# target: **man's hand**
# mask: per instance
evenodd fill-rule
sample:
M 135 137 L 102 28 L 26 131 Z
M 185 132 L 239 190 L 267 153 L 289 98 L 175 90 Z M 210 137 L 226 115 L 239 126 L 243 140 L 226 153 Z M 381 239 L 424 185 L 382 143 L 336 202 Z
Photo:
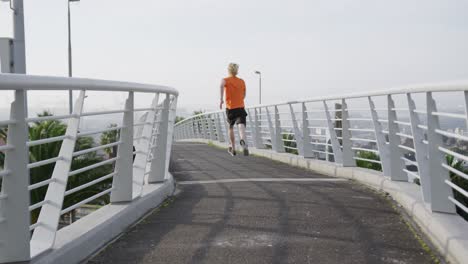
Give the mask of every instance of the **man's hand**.
M 220 109 L 222 109 L 223 103 L 224 103 L 222 99 L 220 102 L 220 107 L 219 105 Z

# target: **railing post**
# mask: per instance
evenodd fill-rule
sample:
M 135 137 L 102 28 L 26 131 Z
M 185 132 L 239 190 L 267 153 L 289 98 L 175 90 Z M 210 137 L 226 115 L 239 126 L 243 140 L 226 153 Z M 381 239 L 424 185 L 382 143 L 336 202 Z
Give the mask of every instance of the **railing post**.
M 27 98 L 26 91 L 22 90 L 15 90 L 15 100 L 11 105 L 10 116 L 10 120 L 17 122 L 8 126 L 7 142 L 14 148 L 5 152 L 5 163 L 4 170 L 10 173 L 3 177 L 1 190 L 0 194 L 4 196 L 4 200 L 0 200 L 0 263 L 12 262 L 27 261 L 30 259 L 30 233 L 29 229 L 30 221 L 30 214 L 29 209 L 30 197 L 28 188 L 29 184 L 29 172 L 27 168 L 29 148 L 25 145 L 28 140 L 28 127 L 25 121 L 27 114 Z
M 311 135 L 310 137 L 311 132 L 309 127 L 309 123 L 307 110 L 306 103 L 302 101 L 302 137 L 303 139 L 304 157 L 314 157 L 314 153 L 312 152 Z
M 177 103 L 178 97 L 174 96 L 172 101 L 170 105 L 169 119 L 168 126 L 168 132 L 167 147 L 165 161 L 165 168 L 166 172 L 168 171 L 171 154 L 173 138 L 174 125 L 174 121 L 176 116 Z
M 202 134 L 202 138 L 204 139 L 208 139 L 208 133 L 206 128 L 205 115 L 201 115 L 203 116 L 199 116 L 199 125 L 201 126 Z
M 402 143 L 397 133 L 399 132 L 399 127 L 395 122 L 397 119 L 396 111 L 394 110 L 395 104 L 391 95 L 387 95 L 388 119 L 388 129 L 389 147 L 390 169 L 390 176 L 393 181 L 408 181 L 408 175 L 403 171 L 405 164 L 402 158 L 402 152 L 398 146 Z
M 225 140 L 229 146 L 230 139 L 229 138 L 229 124 L 227 122 L 226 113 L 224 110 L 221 114 L 222 118 L 222 121 L 225 128 L 224 130 L 225 134 L 224 135 L 226 140 Z
M 426 203 L 431 203 L 431 189 L 429 171 L 429 163 L 427 157 L 427 148 L 423 141 L 424 141 L 424 133 L 421 127 L 419 127 L 421 123 L 418 116 L 416 112 L 415 113 L 416 107 L 415 102 L 414 102 L 410 93 L 406 93 L 407 96 L 411 126 L 416 157 L 417 162 L 418 166 L 418 173 L 420 177 L 420 182 L 423 194 L 423 198 Z
M 447 163 L 445 156 L 438 148 L 443 145 L 443 140 L 441 135 L 436 132 L 440 127 L 438 116 L 433 114 L 433 112 L 437 112 L 437 108 L 436 103 L 432 96 L 432 92 L 427 92 L 426 95 L 427 119 L 428 129 L 428 157 L 430 161 L 428 170 L 429 174 L 431 193 L 431 210 L 433 211 L 447 213 L 455 213 L 456 211 L 454 204 L 447 198 L 453 196 L 453 190 L 444 182 L 450 181 L 449 172 L 442 167 L 442 165 Z
M 252 138 L 252 142 L 254 147 L 258 149 L 262 149 L 263 147 L 261 135 L 261 131 L 260 129 L 258 117 L 257 110 L 256 108 L 253 109 L 254 113 L 254 118 L 252 122 L 252 117 L 249 109 L 248 111 L 249 123 L 251 124 Z
M 274 106 L 274 111 L 275 133 L 276 149 L 277 147 L 276 152 L 283 153 L 285 152 L 284 141 L 283 143 L 282 136 L 283 136 L 282 131 L 280 118 L 279 111 L 277 106 Z
M 220 113 L 216 113 L 215 116 L 216 128 L 217 140 L 220 142 L 225 142 L 225 140 L 222 128 L 220 116 Z
M 122 202 L 128 202 L 132 201 L 133 173 L 133 146 L 134 144 L 133 139 L 134 117 L 134 92 L 129 92 L 125 105 L 125 111 L 123 115 L 122 129 L 120 131 L 120 141 L 121 143 L 118 148 L 117 159 L 115 166 L 116 173 L 113 178 L 112 189 L 110 199 L 111 203 Z
M 44 200 L 47 202 L 43 205 L 39 215 L 38 222 L 39 224 L 34 231 L 31 241 L 31 251 L 33 256 L 52 247 L 55 241 L 56 234 L 60 217 L 69 175 L 73 158 L 73 154 L 77 138 L 77 135 L 85 97 L 85 91 L 81 90 L 72 113 L 76 116 L 69 119 L 65 135 L 67 137 L 63 140 L 58 157 L 62 158 L 55 162 L 56 163 L 51 177 L 52 181 L 49 185 Z
M 144 122 L 143 128 L 141 134 L 141 139 L 135 140 L 135 146 L 136 152 L 135 159 L 133 163 L 133 176 L 132 199 L 135 199 L 141 196 L 143 188 L 147 160 L 150 155 L 151 151 L 150 146 L 152 137 L 153 129 L 155 125 L 156 114 L 158 106 L 159 97 L 159 93 L 156 93 L 153 99 L 151 106 L 152 110 L 148 111 L 145 117 L 140 119 L 140 121 Z
M 213 125 L 212 115 L 210 114 L 211 115 L 206 115 L 208 125 L 209 133 L 209 139 L 212 141 L 216 141 L 215 131 Z
M 323 101 L 327 122 L 327 126 L 330 136 L 330 138 L 334 155 L 334 159 L 335 163 L 342 164 L 343 164 L 342 151 L 341 147 L 336 134 L 330 113 L 328 109 L 328 105 L 327 105 L 326 101 Z
M 290 105 L 289 103 L 289 107 L 292 121 L 294 132 L 296 143 L 296 148 L 297 146 L 298 153 L 300 156 L 304 156 L 304 149 L 303 136 L 301 131 L 299 128 L 294 110 L 291 103 Z
M 389 147 L 386 140 L 385 136 L 383 133 L 382 125 L 378 120 L 378 115 L 375 109 L 375 105 L 370 95 L 368 99 L 375 133 L 377 144 L 379 155 L 382 166 L 383 174 L 386 176 L 391 176 L 391 164 L 389 152 Z
M 166 174 L 167 169 L 166 166 L 166 159 L 168 144 L 168 134 L 170 103 L 170 95 L 166 93 L 166 97 L 163 103 L 163 108 L 161 112 L 161 117 L 157 134 L 156 141 L 156 146 L 153 152 L 153 156 L 151 164 L 151 170 L 148 179 L 148 183 L 159 183 L 164 181 Z
M 356 166 L 356 162 L 353 157 L 354 157 L 354 153 L 352 149 L 351 135 L 350 126 L 348 107 L 345 99 L 342 99 L 341 107 L 342 115 L 341 114 L 342 122 L 342 146 L 343 166 L 346 167 L 354 167 Z
M 277 143 L 276 136 L 277 138 L 276 130 L 273 125 L 268 107 L 265 107 L 267 119 L 269 131 L 271 142 L 271 146 L 273 151 L 278 152 L 277 149 Z

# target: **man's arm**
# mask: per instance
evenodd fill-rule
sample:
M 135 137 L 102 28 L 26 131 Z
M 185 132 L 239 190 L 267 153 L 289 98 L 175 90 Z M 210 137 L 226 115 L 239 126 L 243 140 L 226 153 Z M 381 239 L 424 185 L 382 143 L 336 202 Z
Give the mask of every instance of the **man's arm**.
M 224 94 L 225 80 L 223 79 L 220 86 L 220 109 L 222 109 L 222 104 L 223 106 L 224 100 L 223 102 Z

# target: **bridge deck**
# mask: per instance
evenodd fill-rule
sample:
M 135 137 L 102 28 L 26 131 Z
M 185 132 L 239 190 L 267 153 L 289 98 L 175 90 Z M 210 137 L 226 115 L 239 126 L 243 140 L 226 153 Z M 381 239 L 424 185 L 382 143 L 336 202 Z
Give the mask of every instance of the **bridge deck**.
M 304 263 L 431 263 L 431 257 L 425 252 L 388 201 L 380 195 L 352 182 L 331 178 L 258 157 L 230 157 L 225 151 L 200 144 L 174 144 L 172 171 L 182 191 L 172 203 L 154 212 L 94 258 L 88 263 Z M 251 181 L 260 178 L 266 181 Z

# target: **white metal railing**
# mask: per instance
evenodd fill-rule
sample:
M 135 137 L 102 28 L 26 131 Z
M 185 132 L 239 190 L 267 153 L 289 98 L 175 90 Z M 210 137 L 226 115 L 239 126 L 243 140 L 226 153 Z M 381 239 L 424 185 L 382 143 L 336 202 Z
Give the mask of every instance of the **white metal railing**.
M 169 87 L 87 79 L 0 74 L 0 92 L 9 91 L 14 94 L 14 100 L 11 104 L 9 120 L 0 120 L 0 129 L 6 133 L 6 142 L 0 145 L 0 153 L 4 159 L 4 166 L 0 168 L 0 263 L 28 260 L 53 247 L 61 217 L 85 204 L 108 195 L 111 203 L 131 202 L 141 196 L 144 184 L 163 182 L 167 175 L 178 92 Z M 50 90 L 67 92 L 71 89 L 78 94 L 72 114 L 38 117 L 28 117 L 28 92 Z M 87 91 L 101 91 L 101 97 L 118 92 L 127 98 L 120 109 L 107 109 L 100 111 L 86 112 Z M 48 122 L 56 120 L 66 122 L 64 134 L 51 136 L 46 134 L 34 139 L 27 135 L 31 125 L 37 122 Z M 107 122 L 102 122 L 102 128 L 95 130 L 81 130 L 80 123 L 84 117 L 110 115 L 117 115 L 120 124 L 114 127 L 107 127 Z M 103 145 L 91 144 L 85 149 L 77 149 L 78 143 L 83 137 L 96 136 L 111 131 L 118 133 L 114 141 Z M 65 207 L 64 200 L 71 195 L 82 193 L 89 188 L 106 181 L 110 183 L 91 195 L 86 195 Z M 32 151 L 44 150 L 54 142 L 58 144 L 58 155 L 40 160 L 31 160 L 33 156 Z M 53 165 L 51 176 L 40 174 L 41 180 L 30 178 L 30 171 Z M 72 165 L 94 152 L 99 158 L 95 162 L 77 167 Z M 43 198 L 31 204 L 30 193 L 39 189 L 43 190 Z M 103 150 L 108 148 L 117 148 L 116 157 L 103 158 Z M 152 103 L 135 107 L 138 96 L 147 98 L 151 96 Z M 96 170 L 105 166 L 110 169 L 106 175 L 92 175 Z M 31 211 L 39 210 L 37 221 L 31 222 Z M 79 177 L 78 184 L 70 185 L 70 180 Z M 34 100 L 41 100 L 40 96 Z
M 340 96 L 331 96 L 291 102 L 247 107 L 247 140 L 249 145 L 259 149 L 270 149 L 276 152 L 287 152 L 310 158 L 325 160 L 347 167 L 362 166 L 381 170 L 383 174 L 395 181 L 408 181 L 420 184 L 423 198 L 433 211 L 453 214 L 457 212 L 467 219 L 468 213 L 468 137 L 462 132 L 467 130 L 468 96 L 468 83 L 443 84 L 412 86 L 389 90 Z M 175 127 L 175 140 L 205 139 L 222 142 L 227 142 L 228 137 L 225 111 L 215 111 L 194 116 L 177 123 Z

